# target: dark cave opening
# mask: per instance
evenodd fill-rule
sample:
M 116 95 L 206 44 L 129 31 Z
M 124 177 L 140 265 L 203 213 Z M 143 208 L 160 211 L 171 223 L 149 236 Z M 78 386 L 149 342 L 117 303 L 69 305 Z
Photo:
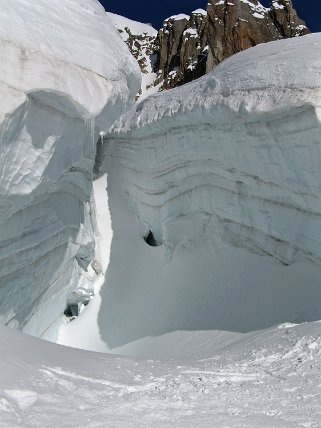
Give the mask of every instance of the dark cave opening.
M 153 247 L 157 247 L 162 245 L 161 243 L 156 240 L 152 232 L 153 231 L 149 231 L 149 234 L 144 237 L 145 242 L 150 246 Z

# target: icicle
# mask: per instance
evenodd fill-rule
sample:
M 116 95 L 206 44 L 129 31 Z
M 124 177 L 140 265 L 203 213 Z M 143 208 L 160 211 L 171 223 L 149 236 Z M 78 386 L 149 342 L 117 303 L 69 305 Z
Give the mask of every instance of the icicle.
M 100 140 L 102 147 L 104 143 L 104 138 L 106 134 L 104 131 L 102 131 L 99 133 L 100 137 Z
M 7 124 L 7 120 L 5 116 L 3 123 L 2 124 L 0 138 L 0 163 L 1 169 L 2 171 L 3 163 L 3 159 L 5 155 L 4 151 L 4 143 L 3 141 L 6 130 Z
M 95 118 L 84 118 L 86 129 L 89 135 L 90 141 L 95 151 Z
M 94 148 L 95 144 L 95 118 L 93 118 L 92 120 L 91 118 L 90 125 L 90 130 L 91 142 Z

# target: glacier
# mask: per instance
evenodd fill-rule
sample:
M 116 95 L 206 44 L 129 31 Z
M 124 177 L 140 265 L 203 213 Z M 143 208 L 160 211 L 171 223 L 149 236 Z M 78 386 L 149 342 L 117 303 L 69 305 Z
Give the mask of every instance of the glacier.
M 141 72 L 104 10 L 96 0 L 38 0 L 31 4 L 26 0 L 3 0 L 0 18 L 0 172 L 0 426 L 7 427 L 63 426 L 176 427 L 212 426 L 223 427 L 317 427 L 320 423 L 320 321 L 321 317 L 320 256 L 320 205 L 321 33 L 261 45 L 231 57 L 206 76 L 180 88 L 152 95 L 133 105 L 141 84 Z M 91 293 L 94 288 L 96 295 L 76 320 L 66 323 L 63 313 L 70 295 Z
M 108 128 L 130 103 L 140 87 L 140 73 L 137 65 L 129 54 L 101 5 L 95 1 L 67 1 L 55 3 L 45 0 L 34 2 L 4 0 L 1 5 L 0 28 L 1 57 L 0 76 L 1 105 L 0 110 L 0 279 L 0 322 L 38 336 L 42 335 L 64 311 L 68 294 L 80 285 L 86 287 L 96 279 L 89 264 L 95 257 L 96 219 L 92 196 L 92 173 L 98 132 Z M 69 32 L 66 38 L 66 24 Z

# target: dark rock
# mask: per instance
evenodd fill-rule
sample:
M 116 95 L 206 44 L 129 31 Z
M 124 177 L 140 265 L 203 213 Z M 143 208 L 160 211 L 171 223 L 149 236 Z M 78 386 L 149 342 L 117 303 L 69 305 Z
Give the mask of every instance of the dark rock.
M 285 0 L 273 1 L 270 8 L 263 7 L 258 0 L 208 0 L 206 13 L 200 9 L 192 13 L 189 18 L 179 19 L 175 17 L 165 20 L 163 27 L 159 32 L 158 37 L 160 61 L 160 71 L 158 82 L 163 81 L 163 90 L 182 84 L 199 77 L 233 54 L 259 44 L 279 39 L 304 35 L 310 33 L 303 20 L 299 19 L 293 6 L 291 0 Z
M 299 18 L 294 8 L 291 0 L 280 0 L 276 1 L 273 1 L 270 10 L 270 15 L 272 20 L 277 28 L 279 32 L 282 37 L 287 38 L 309 34 L 310 32 L 306 26 L 304 21 Z
M 181 14 L 166 19 L 156 37 L 149 36 L 148 34 L 136 35 L 128 28 L 121 30 L 130 50 L 138 61 L 143 74 L 153 72 L 158 73 L 153 85 L 160 85 L 160 90 L 173 88 L 202 76 L 225 59 L 236 53 L 262 43 L 284 38 L 295 37 L 310 33 L 304 22 L 298 17 L 291 0 L 273 0 L 269 8 L 264 8 L 258 0 L 208 0 L 207 10 L 199 9 L 192 12 L 190 16 Z

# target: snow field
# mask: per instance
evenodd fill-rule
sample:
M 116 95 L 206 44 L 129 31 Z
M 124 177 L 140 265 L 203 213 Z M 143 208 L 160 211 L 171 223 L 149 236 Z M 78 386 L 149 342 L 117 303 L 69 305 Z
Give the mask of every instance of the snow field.
M 62 347 L 1 327 L 0 359 L 0 427 L 55 427 L 63 420 L 66 427 L 79 426 L 129 427 L 172 426 L 178 427 L 213 426 L 220 427 L 258 427 L 275 428 L 318 427 L 321 415 L 320 398 L 320 322 L 298 326 L 288 325 L 250 335 L 203 361 L 179 360 L 174 361 L 138 360 Z

